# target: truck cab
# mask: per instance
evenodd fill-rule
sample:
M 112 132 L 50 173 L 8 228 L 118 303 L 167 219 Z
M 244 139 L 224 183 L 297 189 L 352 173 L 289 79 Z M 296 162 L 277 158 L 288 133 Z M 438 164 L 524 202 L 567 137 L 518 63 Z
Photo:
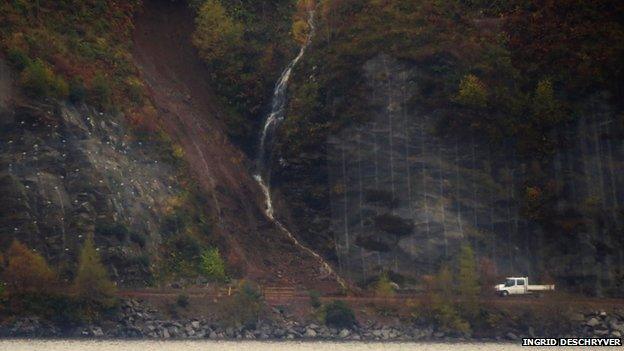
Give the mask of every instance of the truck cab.
M 540 296 L 542 292 L 555 290 L 555 285 L 552 284 L 548 285 L 530 285 L 528 277 L 507 277 L 504 283 L 496 285 L 495 288 L 496 291 L 500 296 L 505 297 L 511 295 L 519 295 L 536 294 L 536 296 Z
M 528 277 L 507 277 L 504 284 L 497 284 L 496 288 L 497 292 L 502 296 L 527 294 Z

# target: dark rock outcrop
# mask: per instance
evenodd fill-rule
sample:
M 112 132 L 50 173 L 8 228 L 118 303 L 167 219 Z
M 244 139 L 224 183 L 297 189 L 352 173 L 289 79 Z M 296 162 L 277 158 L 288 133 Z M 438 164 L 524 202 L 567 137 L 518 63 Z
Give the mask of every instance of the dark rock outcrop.
M 182 191 L 177 179 L 177 171 L 158 154 L 159 144 L 141 140 L 134 136 L 115 117 L 87 107 L 52 103 L 35 104 L 17 102 L 0 110 L 0 127 L 3 136 L 0 142 L 0 191 L 4 198 L 0 206 L 0 247 L 6 248 L 14 238 L 42 253 L 52 264 L 70 271 L 86 235 L 94 235 L 96 245 L 115 280 L 125 285 L 143 285 L 150 280 L 149 262 L 156 254 L 161 241 L 160 226 L 163 205 Z

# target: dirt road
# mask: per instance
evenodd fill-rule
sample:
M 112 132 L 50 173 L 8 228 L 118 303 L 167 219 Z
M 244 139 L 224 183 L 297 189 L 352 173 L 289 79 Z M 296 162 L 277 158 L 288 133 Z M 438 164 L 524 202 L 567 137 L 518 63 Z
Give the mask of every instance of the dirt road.
M 601 309 L 624 308 L 624 299 L 610 298 L 597 298 L 575 295 L 547 294 L 541 297 L 531 296 L 515 296 L 502 298 L 494 294 L 480 298 L 482 302 L 495 306 L 508 307 L 523 305 L 539 306 L 544 305 L 564 305 L 585 309 Z M 128 298 L 136 298 L 148 300 L 169 299 L 174 299 L 183 294 L 197 301 L 217 301 L 235 292 L 226 288 L 216 289 L 208 289 L 194 288 L 192 289 L 150 289 L 126 291 L 121 291 L 119 295 Z M 393 297 L 376 297 L 371 295 L 355 296 L 351 295 L 343 296 L 338 295 L 321 297 L 321 301 L 326 302 L 336 300 L 342 300 L 354 305 L 379 304 L 401 306 L 409 304 L 427 302 L 427 295 L 423 293 L 412 293 L 410 294 L 398 294 Z M 272 306 L 309 304 L 310 299 L 307 292 L 288 288 L 278 287 L 280 288 L 268 288 L 263 291 L 266 303 Z

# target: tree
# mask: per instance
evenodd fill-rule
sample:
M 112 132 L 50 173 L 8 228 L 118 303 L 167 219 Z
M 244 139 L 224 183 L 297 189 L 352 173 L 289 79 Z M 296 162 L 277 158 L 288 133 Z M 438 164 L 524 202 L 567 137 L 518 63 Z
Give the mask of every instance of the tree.
M 462 245 L 458 260 L 459 270 L 458 282 L 459 294 L 462 299 L 462 306 L 465 312 L 470 316 L 475 316 L 478 308 L 478 297 L 480 290 L 478 279 L 474 254 L 473 250 L 469 244 Z
M 88 236 L 80 253 L 78 269 L 73 288 L 76 295 L 85 304 L 88 312 L 92 312 L 101 308 L 109 308 L 115 305 L 115 295 L 116 289 L 113 283 L 109 279 L 106 269 L 101 262 L 100 257 L 95 248 L 92 236 Z
M 69 92 L 69 87 L 62 77 L 55 75 L 50 67 L 40 59 L 36 59 L 28 64 L 22 72 L 21 74 L 20 81 L 22 87 L 28 95 L 38 98 L 53 97 L 62 99 L 68 96 Z
M 351 328 L 358 323 L 357 322 L 353 310 L 343 301 L 337 300 L 332 302 L 325 306 L 324 310 L 325 314 L 324 320 L 326 325 L 330 327 L 339 328 Z
M 102 109 L 107 109 L 111 106 L 112 102 L 112 89 L 108 80 L 103 74 L 97 74 L 94 78 L 91 85 L 91 101 L 97 106 Z
M 553 86 L 549 79 L 540 80 L 537 86 L 533 97 L 532 106 L 533 117 L 539 128 L 548 128 L 553 126 L 562 120 L 564 115 L 561 104 L 555 97 Z
M 393 282 L 389 279 L 388 274 L 384 272 L 380 276 L 378 280 L 375 285 L 375 295 L 382 297 L 390 297 L 394 296 L 395 292 L 393 285 Z
M 445 300 L 450 301 L 453 299 L 453 289 L 452 291 L 453 283 L 453 276 L 450 269 L 445 265 L 439 268 L 438 274 L 434 278 L 434 288 L 437 293 L 436 295 Z
M 39 254 L 29 249 L 18 241 L 14 240 L 6 254 L 7 266 L 3 273 L 3 279 L 6 286 L 6 291 L 10 296 L 31 295 L 37 295 L 51 292 L 51 288 L 55 288 L 58 282 L 57 275 L 49 266 L 43 257 Z
M 470 331 L 470 324 L 461 317 L 454 302 L 453 285 L 453 276 L 451 270 L 445 265 L 443 265 L 434 279 L 434 291 L 428 291 L 429 303 L 425 308 L 430 317 L 434 320 L 438 327 L 449 332 L 453 332 L 466 333 Z
M 222 281 L 226 280 L 225 266 L 221 256 L 218 248 L 211 248 L 204 251 L 200 257 L 200 271 L 207 277 L 217 281 Z
M 292 29 L 292 33 L 293 37 L 297 42 L 301 44 L 306 42 L 308 36 L 309 28 L 308 24 L 307 23 L 304 19 L 298 19 L 293 22 Z
M 242 281 L 239 285 L 234 295 L 224 301 L 220 307 L 220 320 L 225 326 L 234 327 L 239 327 L 254 328 L 265 306 L 262 293 L 256 284 L 248 281 Z
M 196 30 L 193 35 L 193 43 L 197 46 L 200 51 L 200 55 L 209 63 L 214 63 L 215 60 L 223 60 L 230 52 L 235 51 L 242 41 L 243 31 L 243 26 L 229 17 L 223 5 L 218 0 L 207 0 L 199 9 L 196 21 Z
M 486 107 L 488 98 L 487 91 L 485 86 L 478 77 L 472 74 L 468 74 L 462 79 L 460 83 L 458 95 L 456 97 L 457 102 L 467 107 L 474 108 L 482 108 Z

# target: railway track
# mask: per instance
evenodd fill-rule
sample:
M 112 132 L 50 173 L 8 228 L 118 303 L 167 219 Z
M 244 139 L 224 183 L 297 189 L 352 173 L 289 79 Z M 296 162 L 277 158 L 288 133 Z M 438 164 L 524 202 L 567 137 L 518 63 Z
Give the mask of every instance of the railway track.
M 539 305 L 558 305 L 581 306 L 587 308 L 624 308 L 624 299 L 612 298 L 598 298 L 578 296 L 546 296 L 539 298 L 524 296 L 517 296 L 503 298 L 493 295 L 481 297 L 482 302 L 496 306 Z M 163 289 L 122 290 L 118 293 L 120 297 L 146 299 L 174 299 L 183 294 L 192 299 L 204 299 L 208 301 L 217 301 L 232 295 L 236 293 L 236 289 L 232 287 L 219 288 Z M 375 304 L 383 304 L 404 306 L 408 303 L 428 302 L 427 294 L 421 293 L 412 293 L 410 294 L 398 294 L 392 297 L 360 296 L 342 296 L 338 295 L 328 296 L 323 296 L 319 299 L 324 302 L 336 300 L 342 300 L 356 305 Z M 302 291 L 292 287 L 266 287 L 261 290 L 267 304 L 272 306 L 294 304 L 308 303 L 310 298 L 307 291 Z

